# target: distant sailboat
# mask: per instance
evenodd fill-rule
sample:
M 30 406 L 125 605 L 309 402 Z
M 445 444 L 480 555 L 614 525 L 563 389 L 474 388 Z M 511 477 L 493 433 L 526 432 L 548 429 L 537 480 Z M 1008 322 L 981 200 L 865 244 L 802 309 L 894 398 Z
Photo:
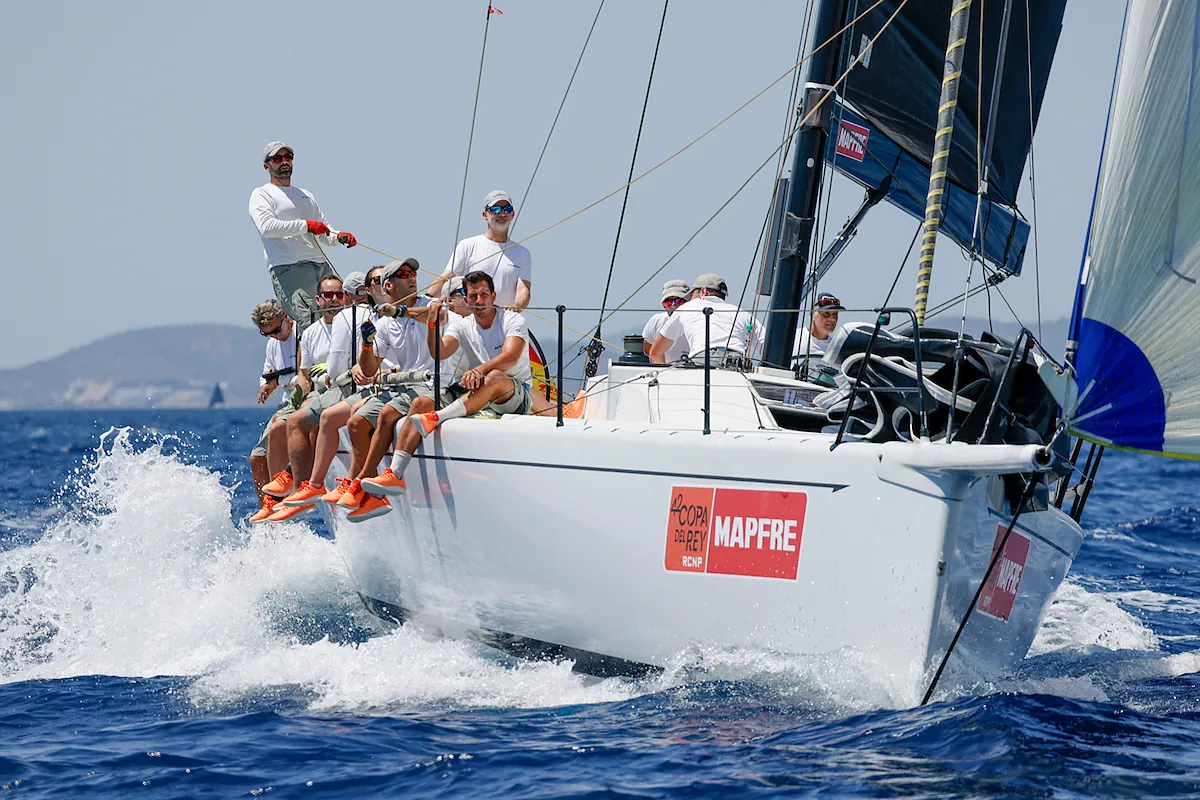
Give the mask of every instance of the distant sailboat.
M 225 405 L 225 399 L 220 384 L 215 384 L 207 408 L 223 408 Z

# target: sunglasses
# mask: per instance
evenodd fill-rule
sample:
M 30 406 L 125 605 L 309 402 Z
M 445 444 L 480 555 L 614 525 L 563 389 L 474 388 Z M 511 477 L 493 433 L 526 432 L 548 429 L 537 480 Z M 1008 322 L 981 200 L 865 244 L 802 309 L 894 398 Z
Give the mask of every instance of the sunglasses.
M 817 308 L 821 309 L 831 306 L 840 306 L 842 305 L 839 299 L 835 297 L 827 297 L 822 299 L 817 303 Z M 834 310 L 840 310 L 839 308 Z
M 392 278 L 406 279 L 417 275 L 417 270 L 400 269 L 393 273 Z
M 280 318 L 275 328 L 270 331 L 263 331 L 259 329 L 260 334 L 265 337 L 275 336 L 281 332 L 284 324 L 284 319 Z
M 292 162 L 294 158 L 294 155 L 290 153 L 281 153 L 270 157 L 268 160 L 275 164 L 279 164 L 285 161 Z
M 487 210 L 494 214 L 498 214 L 502 213 L 509 214 L 513 213 L 514 209 L 513 205 L 509 204 L 507 205 L 494 205 L 487 207 Z
M 375 276 L 367 280 L 367 285 L 382 284 L 382 276 Z
M 345 298 L 346 294 L 344 290 L 338 290 L 336 291 L 324 291 L 320 293 L 320 296 L 328 300 Z
M 668 298 L 662 301 L 662 306 L 665 308 L 675 308 L 683 304 L 687 300 L 684 298 Z

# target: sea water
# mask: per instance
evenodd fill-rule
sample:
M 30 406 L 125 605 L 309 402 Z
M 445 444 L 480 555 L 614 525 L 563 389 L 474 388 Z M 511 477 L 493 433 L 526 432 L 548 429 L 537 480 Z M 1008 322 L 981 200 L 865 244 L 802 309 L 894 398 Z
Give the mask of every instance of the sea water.
M 1018 674 L 984 686 L 952 687 L 921 708 L 888 666 L 851 654 L 810 660 L 749 652 L 685 653 L 660 676 L 642 681 L 581 677 L 566 663 L 520 663 L 474 644 L 428 638 L 419 631 L 383 626 L 362 609 L 334 545 L 318 520 L 251 529 L 244 520 L 256 507 L 245 458 L 267 413 L 257 410 L 0 413 L 0 788 L 16 797 L 657 797 L 661 796 L 1180 797 L 1200 795 L 1200 465 L 1109 452 L 1087 508 L 1083 548 Z

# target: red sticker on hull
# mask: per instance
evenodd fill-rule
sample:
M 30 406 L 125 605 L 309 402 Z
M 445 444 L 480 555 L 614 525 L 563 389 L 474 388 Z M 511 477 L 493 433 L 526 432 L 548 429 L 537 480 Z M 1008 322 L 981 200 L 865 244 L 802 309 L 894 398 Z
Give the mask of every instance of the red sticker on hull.
M 806 493 L 695 487 L 672 487 L 664 566 L 668 570 L 792 580 L 796 579 L 807 501 Z
M 1016 598 L 1030 548 L 1030 539 L 1013 529 L 1005 545 L 1003 553 L 990 574 L 982 592 L 977 608 L 981 613 L 1007 622 L 1011 614 Z M 1006 525 L 999 524 L 991 553 L 993 558 L 1007 528 Z

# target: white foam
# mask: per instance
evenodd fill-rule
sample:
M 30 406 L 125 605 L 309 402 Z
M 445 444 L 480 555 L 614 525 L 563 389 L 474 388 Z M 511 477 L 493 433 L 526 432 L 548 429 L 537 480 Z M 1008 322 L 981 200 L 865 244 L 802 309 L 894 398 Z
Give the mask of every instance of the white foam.
M 1121 607 L 1115 595 L 1089 592 L 1068 578 L 1059 588 L 1030 650 L 1030 657 L 1054 652 L 1087 653 L 1100 649 L 1111 650 L 1156 651 L 1161 644 L 1154 632 L 1132 614 Z

